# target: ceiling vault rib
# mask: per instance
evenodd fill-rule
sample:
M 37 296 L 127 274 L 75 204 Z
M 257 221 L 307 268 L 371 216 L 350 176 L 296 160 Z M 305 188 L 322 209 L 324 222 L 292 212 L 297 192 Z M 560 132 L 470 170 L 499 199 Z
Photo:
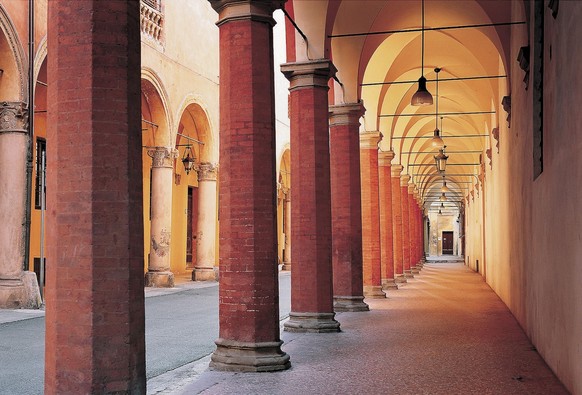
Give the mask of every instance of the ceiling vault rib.
M 487 75 L 483 76 L 457 77 L 446 78 L 440 79 L 439 77 L 439 82 L 447 82 L 454 81 L 471 80 L 494 79 L 507 78 L 507 75 L 494 75 L 488 76 Z M 362 83 L 359 85 L 363 87 L 366 86 L 392 85 L 399 84 L 414 84 L 418 81 L 406 80 L 404 81 L 396 81 L 380 82 Z M 427 79 L 427 82 L 435 82 L 437 79 Z
M 490 135 L 486 134 L 475 134 L 473 135 L 450 135 L 444 136 L 442 137 L 451 138 L 469 138 L 486 137 Z M 394 140 L 409 139 L 422 139 L 431 138 L 434 136 L 394 136 L 390 138 Z M 483 151 L 479 151 L 477 152 L 481 152 Z
M 455 112 L 439 113 L 438 116 L 467 115 L 476 115 L 491 114 L 495 114 L 497 111 L 470 111 L 468 112 Z M 406 117 L 427 116 L 431 116 L 436 115 L 433 113 L 414 113 L 410 114 L 381 114 L 377 117 Z
M 473 28 L 475 29 L 488 27 L 492 27 L 514 25 L 525 24 L 525 21 L 519 21 L 517 22 L 505 22 L 493 23 L 479 24 L 463 25 L 441 26 L 443 27 L 424 28 L 424 31 L 458 30 L 459 29 L 469 29 Z M 415 28 L 413 29 L 407 29 L 371 32 L 353 33 L 332 35 L 328 35 L 328 38 L 338 38 L 357 37 L 373 35 L 382 35 L 402 33 L 420 32 L 423 30 L 419 28 Z

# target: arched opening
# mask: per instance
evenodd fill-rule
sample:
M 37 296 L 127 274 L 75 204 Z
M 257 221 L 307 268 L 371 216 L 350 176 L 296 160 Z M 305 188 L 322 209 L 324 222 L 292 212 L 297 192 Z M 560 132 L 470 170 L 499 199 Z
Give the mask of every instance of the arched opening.
M 172 258 L 179 272 L 192 272 L 192 280 L 202 280 L 202 275 L 198 272 L 204 271 L 206 276 L 205 280 L 214 280 L 214 268 L 218 262 L 218 257 L 216 252 L 217 240 L 217 198 L 216 165 L 212 160 L 212 133 L 207 114 L 203 107 L 197 103 L 189 103 L 182 112 L 177 131 L 175 147 L 177 151 L 177 157 L 174 161 L 173 224 L 174 243 L 172 248 Z

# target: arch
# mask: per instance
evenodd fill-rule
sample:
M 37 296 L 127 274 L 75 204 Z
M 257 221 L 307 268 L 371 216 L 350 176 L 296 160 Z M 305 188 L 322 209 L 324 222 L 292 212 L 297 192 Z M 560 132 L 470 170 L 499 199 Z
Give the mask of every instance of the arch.
M 205 103 L 196 94 L 190 94 L 185 97 L 180 106 L 177 114 L 178 126 L 175 130 L 175 136 L 172 129 L 172 141 L 176 141 L 177 144 L 184 140 L 178 133 L 183 133 L 184 127 L 190 133 L 186 135 L 201 141 L 205 144 L 203 145 L 194 144 L 197 151 L 195 153 L 200 162 L 218 163 L 218 146 L 217 141 L 218 139 Z
M 24 102 L 28 100 L 27 85 L 28 87 L 24 50 L 18 38 L 18 35 L 14 26 L 4 7 L 0 3 L 0 29 L 2 34 L 0 36 L 0 69 L 3 69 L 2 95 L 1 100 L 6 101 L 20 101 Z
M 41 40 L 38 45 L 37 50 L 35 57 L 34 64 L 34 73 L 35 81 L 38 81 L 41 68 L 46 62 L 47 57 L 48 53 L 48 49 L 47 36 L 45 35 Z M 45 82 L 47 82 L 45 77 Z M 38 86 L 35 86 L 35 90 L 36 88 Z
M 152 99 L 155 109 L 155 116 L 158 121 L 164 120 L 163 124 L 156 122 L 158 124 L 158 128 L 164 127 L 164 146 L 171 146 L 172 139 L 170 134 L 173 129 L 173 121 L 171 112 L 169 110 L 169 103 L 167 91 L 158 74 L 153 69 L 146 67 L 141 68 L 142 104 L 142 114 L 143 112 L 143 98 L 144 94 L 149 95 Z

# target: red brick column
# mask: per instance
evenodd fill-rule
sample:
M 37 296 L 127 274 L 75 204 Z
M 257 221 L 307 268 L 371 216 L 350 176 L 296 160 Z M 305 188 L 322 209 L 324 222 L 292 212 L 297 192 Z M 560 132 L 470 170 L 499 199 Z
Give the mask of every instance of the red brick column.
M 328 103 L 328 80 L 336 71 L 332 63 L 326 59 L 312 61 L 282 64 L 281 69 L 290 82 L 290 99 L 291 113 L 290 122 L 291 144 L 291 198 L 293 206 L 291 212 L 291 236 L 293 248 L 293 269 L 291 273 L 291 308 L 290 319 L 285 324 L 285 330 L 295 332 L 338 332 L 340 324 L 335 319 L 333 306 L 332 252 L 330 167 Z
M 381 257 L 380 242 L 380 212 L 379 189 L 378 144 L 382 137 L 382 134 L 378 132 L 365 132 L 360 134 L 361 189 L 362 199 L 362 237 L 364 285 L 364 296 L 368 298 L 385 298 L 386 296 L 382 289 Z
M 402 230 L 403 226 L 401 194 L 400 181 L 400 175 L 403 169 L 403 165 L 391 165 L 392 178 L 391 176 L 392 198 L 393 228 L 394 265 L 395 279 L 395 283 L 406 283 L 407 281 L 404 275 L 403 268 L 403 242 L 402 238 L 403 232 Z
M 330 106 L 330 143 L 331 165 L 331 198 L 332 220 L 332 253 L 333 275 L 334 307 L 335 311 L 368 311 L 369 307 L 363 300 L 362 231 L 360 177 L 359 119 L 365 110 L 361 103 L 354 103 L 334 106 Z
M 411 243 L 410 234 L 409 203 L 408 196 L 408 183 L 410 179 L 409 175 L 405 174 L 400 177 L 401 200 L 402 220 L 402 235 L 403 257 L 403 270 L 405 278 L 413 278 L 410 267 L 410 247 Z
M 393 227 L 392 197 L 391 166 L 391 162 L 394 157 L 394 151 L 379 152 L 379 188 L 380 210 L 380 227 L 381 249 L 381 281 L 383 290 L 394 289 L 398 289 L 394 277 L 394 250 Z
M 62 0 L 48 2 L 48 50 L 51 54 L 48 61 L 48 136 L 51 146 L 48 162 L 47 229 L 47 259 L 45 365 L 45 394 L 125 393 L 142 394 L 146 392 L 144 323 L 143 231 L 142 190 L 142 145 L 140 131 L 140 88 L 140 50 L 139 1 Z
M 410 233 L 411 231 L 411 261 L 410 259 L 411 273 L 414 274 L 420 273 L 417 267 L 418 257 L 418 233 L 417 214 L 417 210 L 416 201 L 414 196 L 415 190 L 415 186 L 413 183 L 409 183 L 408 189 L 409 207 Z
M 231 371 L 270 371 L 283 370 L 290 367 L 289 356 L 281 351 L 279 319 L 276 227 L 276 188 L 274 114 L 274 84 L 272 27 L 274 23 L 272 12 L 281 5 L 281 1 L 262 1 L 214 0 L 210 2 L 219 15 L 220 45 L 220 159 L 219 185 L 220 195 L 219 335 L 210 365 L 213 369 Z

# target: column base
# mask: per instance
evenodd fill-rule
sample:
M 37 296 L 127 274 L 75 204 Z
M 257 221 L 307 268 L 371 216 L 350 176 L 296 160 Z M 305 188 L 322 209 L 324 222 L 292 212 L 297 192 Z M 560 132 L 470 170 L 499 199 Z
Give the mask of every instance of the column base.
M 411 271 L 410 269 L 406 270 L 405 269 L 404 274 L 405 278 L 414 278 L 414 276 Z
M 334 296 L 334 312 L 356 312 L 369 311 L 369 307 L 363 300 L 365 296 Z
M 20 279 L 0 279 L 0 308 L 13 309 L 37 309 L 41 307 L 42 301 L 36 275 L 34 272 L 25 271 Z
M 395 281 L 397 284 L 402 284 L 407 283 L 406 276 L 405 278 L 404 274 L 400 274 L 395 276 Z
M 152 272 L 148 271 L 145 276 L 145 287 L 171 288 L 175 287 L 174 286 L 174 274 L 168 271 L 162 272 Z
M 396 283 L 395 279 L 383 279 L 382 282 L 382 289 L 383 291 L 390 290 L 396 290 L 398 289 L 398 285 Z
M 210 369 L 212 370 L 236 372 L 268 372 L 285 370 L 291 368 L 290 357 L 281 350 L 282 341 L 255 343 L 234 341 L 220 338 L 215 341 L 217 348 L 211 356 Z
M 282 267 L 282 271 L 291 271 L 291 262 L 283 262 Z
M 217 281 L 216 274 L 214 268 L 210 267 L 195 267 L 193 271 L 192 272 L 192 280 L 195 281 Z
M 411 267 L 411 272 L 413 275 L 416 274 L 420 274 L 420 267 L 418 266 L 413 266 L 415 267 Z
M 382 286 L 365 286 L 363 287 L 364 291 L 364 296 L 365 298 L 376 299 L 386 298 L 386 294 L 382 291 Z
M 315 333 L 323 333 L 340 332 L 340 323 L 334 319 L 336 313 L 308 313 L 310 312 L 301 313 L 291 312 L 289 319 L 284 325 L 284 330 L 288 332 Z

